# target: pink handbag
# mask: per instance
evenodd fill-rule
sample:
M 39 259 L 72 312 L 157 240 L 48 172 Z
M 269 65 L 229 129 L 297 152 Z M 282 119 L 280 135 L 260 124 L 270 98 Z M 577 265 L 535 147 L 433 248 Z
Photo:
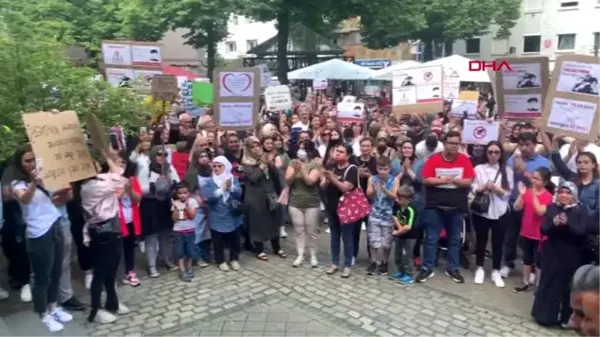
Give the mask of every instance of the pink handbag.
M 290 186 L 286 186 L 281 192 L 281 193 L 278 199 L 278 203 L 282 205 L 288 205 L 289 201 Z
M 361 187 L 358 178 L 354 189 L 344 193 L 339 202 L 337 208 L 339 220 L 341 225 L 345 225 L 354 223 L 366 217 L 370 214 L 371 207 Z M 357 167 L 354 165 L 350 165 L 344 173 L 344 179 L 350 167 Z

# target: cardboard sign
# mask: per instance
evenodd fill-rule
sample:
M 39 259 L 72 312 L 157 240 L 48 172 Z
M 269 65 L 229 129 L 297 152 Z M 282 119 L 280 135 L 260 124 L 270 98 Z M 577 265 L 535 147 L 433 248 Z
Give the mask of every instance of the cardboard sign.
M 25 128 L 30 142 L 39 165 L 38 169 L 42 175 L 45 188 L 50 191 L 54 191 L 67 187 L 72 182 L 88 178 L 97 175 L 95 166 L 85 142 L 84 135 L 76 113 L 72 111 L 65 111 L 56 113 L 50 112 L 26 113 L 22 115 Z
M 91 137 L 92 145 L 95 149 L 101 152 L 109 149 L 109 145 L 106 130 L 101 122 L 96 115 L 91 113 L 87 113 L 85 117 L 86 119 L 87 128 Z
M 268 87 L 265 90 L 265 102 L 267 109 L 272 111 L 283 110 L 291 109 L 293 104 L 291 96 L 289 87 L 285 85 L 278 86 Z
M 571 54 L 569 55 L 562 55 L 557 58 L 553 74 L 543 106 L 542 125 L 545 131 L 569 136 L 579 139 L 594 141 L 598 139 L 600 128 L 599 121 L 600 57 Z
M 328 80 L 326 79 L 314 79 L 313 82 L 312 86 L 313 90 L 326 90 L 328 86 Z
M 464 143 L 468 144 L 483 145 L 487 145 L 491 141 L 497 141 L 499 136 L 499 122 L 491 122 L 479 120 L 464 120 L 464 127 L 462 133 L 462 138 Z
M 213 80 L 215 84 L 214 89 L 213 109 L 214 119 L 218 127 L 222 129 L 237 130 L 245 130 L 256 127 L 259 118 L 261 78 L 260 70 L 256 67 L 252 68 L 228 69 L 221 68 L 214 70 Z
M 392 112 L 397 115 L 419 113 L 435 113 L 443 111 L 443 75 L 442 66 L 425 66 L 393 71 Z
M 364 103 L 341 102 L 343 103 L 337 104 L 337 119 L 342 122 L 359 123 L 364 120 Z
M 155 99 L 169 101 L 174 101 L 177 97 L 179 93 L 178 81 L 176 76 L 172 75 L 154 75 L 152 78 L 151 91 L 152 95 Z
M 530 120 L 541 117 L 541 108 L 544 101 L 549 83 L 549 62 L 547 57 L 531 57 L 529 58 L 503 58 L 502 60 L 509 63 L 513 71 L 508 71 L 505 67 L 496 73 L 496 83 L 495 87 L 497 96 L 497 108 L 498 114 L 501 118 L 527 120 Z

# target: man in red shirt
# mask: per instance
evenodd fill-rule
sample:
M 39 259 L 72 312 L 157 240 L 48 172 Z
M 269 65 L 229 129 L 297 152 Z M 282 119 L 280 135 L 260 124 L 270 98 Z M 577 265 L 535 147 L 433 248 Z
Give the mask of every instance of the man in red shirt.
M 433 271 L 441 230 L 445 228 L 447 233 L 447 262 L 446 275 L 458 283 L 463 283 L 464 279 L 459 272 L 460 264 L 461 234 L 463 222 L 468 210 L 468 195 L 475 173 L 469 157 L 459 151 L 462 136 L 456 131 L 450 131 L 443 137 L 444 151 L 431 155 L 425 163 L 422 171 L 423 181 L 425 188 L 425 205 L 423 222 L 426 234 L 424 249 L 423 269 L 417 277 L 416 281 L 421 283 L 434 276 Z

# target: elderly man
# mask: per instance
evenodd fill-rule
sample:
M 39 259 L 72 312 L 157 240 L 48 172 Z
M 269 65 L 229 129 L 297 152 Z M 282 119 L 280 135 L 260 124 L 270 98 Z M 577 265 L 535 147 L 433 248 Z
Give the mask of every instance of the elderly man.
M 567 327 L 577 330 L 584 336 L 600 336 L 599 320 L 600 316 L 599 309 L 600 267 L 592 265 L 583 265 L 575 273 L 572 280 L 571 301 L 571 307 L 573 311 Z

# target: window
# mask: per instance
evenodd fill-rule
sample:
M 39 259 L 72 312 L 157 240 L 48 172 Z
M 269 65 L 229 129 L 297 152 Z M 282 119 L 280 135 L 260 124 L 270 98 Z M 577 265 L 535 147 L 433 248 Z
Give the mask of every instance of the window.
M 523 53 L 535 53 L 540 52 L 541 46 L 541 36 L 539 35 L 532 35 L 530 36 L 524 36 L 523 39 Z
M 233 41 L 229 41 L 231 42 L 226 42 L 226 48 L 227 52 L 236 52 L 237 50 L 236 43 Z
M 559 34 L 558 37 L 558 44 L 557 49 L 560 50 L 574 50 L 575 48 L 576 38 L 576 34 Z
M 562 8 L 573 8 L 578 7 L 578 1 L 561 1 L 560 6 Z
M 478 38 L 472 38 L 474 39 L 470 39 L 466 40 L 466 53 L 469 54 L 479 54 L 480 52 L 480 39 Z
M 246 42 L 247 44 L 246 49 L 249 50 L 250 50 L 257 46 L 258 44 L 257 40 L 247 40 Z

